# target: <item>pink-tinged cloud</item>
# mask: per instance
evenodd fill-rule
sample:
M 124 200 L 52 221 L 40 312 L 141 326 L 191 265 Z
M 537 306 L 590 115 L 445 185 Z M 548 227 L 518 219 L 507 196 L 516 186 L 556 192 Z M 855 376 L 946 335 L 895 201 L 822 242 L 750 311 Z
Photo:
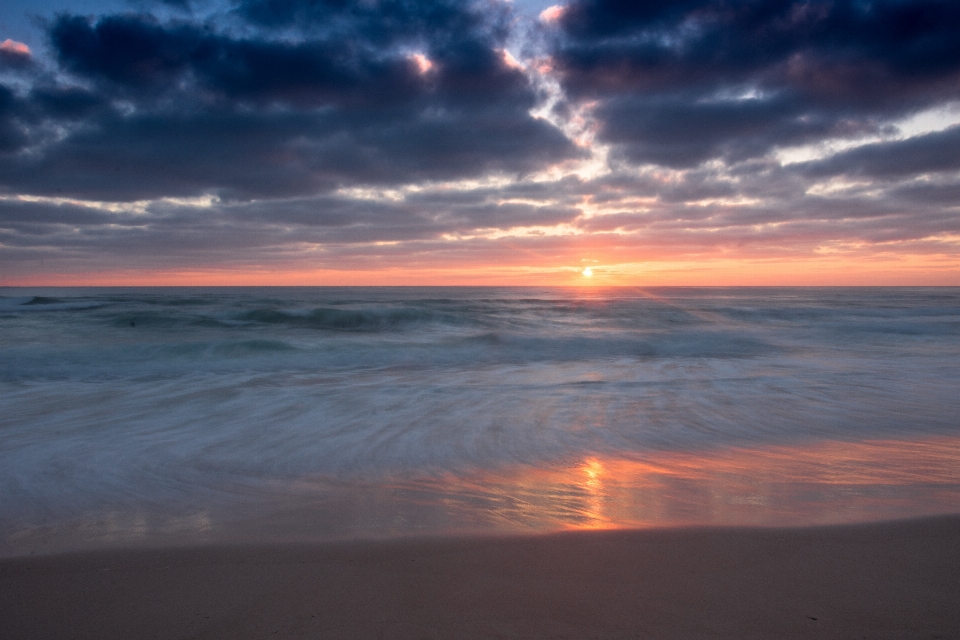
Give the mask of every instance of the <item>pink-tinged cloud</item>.
M 518 61 L 509 51 L 505 49 L 501 49 L 501 55 L 504 65 L 510 68 L 518 70 L 523 70 L 524 68 L 523 64 Z
M 552 5 L 542 11 L 539 15 L 540 20 L 545 23 L 556 23 L 563 15 L 566 8 L 562 5 Z
M 414 64 L 421 75 L 424 75 L 430 71 L 433 67 L 433 62 L 422 53 L 414 53 L 409 56 L 409 58 Z
M 8 38 L 1 43 L 0 44 L 0 52 L 10 55 L 22 57 L 31 57 L 32 53 L 29 47 L 25 44 Z

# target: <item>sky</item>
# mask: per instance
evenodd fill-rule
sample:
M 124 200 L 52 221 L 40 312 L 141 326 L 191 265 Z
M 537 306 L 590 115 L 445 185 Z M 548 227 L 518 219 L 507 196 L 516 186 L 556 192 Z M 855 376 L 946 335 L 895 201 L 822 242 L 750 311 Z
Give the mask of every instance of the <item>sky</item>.
M 413 0 L 6 0 L 0 8 L 0 285 L 960 285 L 960 3 L 950 0 L 573 0 L 569 2 Z

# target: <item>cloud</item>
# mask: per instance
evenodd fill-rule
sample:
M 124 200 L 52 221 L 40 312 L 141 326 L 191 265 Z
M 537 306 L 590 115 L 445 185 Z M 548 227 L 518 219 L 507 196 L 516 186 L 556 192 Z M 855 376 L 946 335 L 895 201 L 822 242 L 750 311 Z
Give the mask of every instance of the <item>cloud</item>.
M 4 67 L 0 82 L 0 271 L 6 274 L 132 268 L 325 268 L 550 264 L 568 268 L 639 261 L 799 257 L 808 260 L 828 254 L 893 255 L 906 250 L 943 256 L 945 265 L 959 254 L 960 123 L 953 105 L 960 104 L 960 4 L 934 1 L 754 0 L 750 2 L 577 0 L 522 19 L 505 2 L 382 0 L 352 3 L 335 0 L 231 0 L 212 13 L 178 0 L 151 12 L 56 16 L 46 23 L 52 57 L 30 56 L 28 64 Z M 815 150 L 782 164 L 785 149 Z
M 960 97 L 960 4 L 938 0 L 896 1 L 839 0 L 834 2 L 771 0 L 740 3 L 698 1 L 626 3 L 609 0 L 577 0 L 566 6 L 553 39 L 553 57 L 565 90 L 572 99 L 594 102 L 600 140 L 615 146 L 621 156 L 637 163 L 651 162 L 686 168 L 714 158 L 730 162 L 761 156 L 776 147 L 839 134 L 862 134 L 876 129 L 882 122 Z
M 28 45 L 8 38 L 0 43 L 0 60 L 4 60 L 13 62 L 31 58 L 32 53 Z
M 7 118 L 7 148 L 23 152 L 0 157 L 0 186 L 16 192 L 100 199 L 128 200 L 209 193 L 240 199 L 309 195 L 351 184 L 392 184 L 479 176 L 491 173 L 522 175 L 581 153 L 550 122 L 529 115 L 540 96 L 526 74 L 503 57 L 505 10 L 483 12 L 471 4 L 450 1 L 437 3 L 381 2 L 376 8 L 342 3 L 238 2 L 231 15 L 247 22 L 240 30 L 219 23 L 186 18 L 163 21 L 149 14 L 115 14 L 94 18 L 63 14 L 50 23 L 49 33 L 57 64 L 67 80 L 38 82 L 27 95 L 18 97 L 33 120 Z
M 539 18 L 542 22 L 550 24 L 558 22 L 563 16 L 565 7 L 561 5 L 551 5 L 539 13 Z
M 652 163 L 679 168 L 695 166 L 707 160 L 719 157 L 730 163 L 764 155 L 775 147 L 800 144 L 832 136 L 864 135 L 877 132 L 879 123 L 873 119 L 850 120 L 826 110 L 807 110 L 802 97 L 781 94 L 765 98 L 723 99 L 712 100 L 687 94 L 655 95 L 647 96 L 623 96 L 609 99 L 595 110 L 595 116 L 601 120 L 600 135 L 617 146 L 617 156 L 636 163 Z
M 24 110 L 22 102 L 11 89 L 0 84 L 0 159 L 4 155 L 18 151 L 24 147 L 28 140 L 28 136 L 23 122 Z
M 578 208 L 550 201 L 541 203 L 508 201 L 500 190 L 482 188 L 452 193 L 441 188 L 431 192 L 415 191 L 393 200 L 331 195 L 246 202 L 215 201 L 203 204 L 166 200 L 121 205 L 54 199 L 0 199 L 0 243 L 5 249 L 0 262 L 4 269 L 13 269 L 12 256 L 44 256 L 44 263 L 55 264 L 63 258 L 94 260 L 107 254 L 116 259 L 137 259 L 142 264 L 204 265 L 216 260 L 232 263 L 268 261 L 278 253 L 297 255 L 319 246 L 336 253 L 365 254 L 367 245 L 388 242 L 440 242 L 445 235 L 472 235 L 491 229 L 570 223 L 581 213 Z
M 945 130 L 904 139 L 863 145 L 831 156 L 823 160 L 801 164 L 797 169 L 813 176 L 842 175 L 887 179 L 920 174 L 960 171 L 960 124 Z

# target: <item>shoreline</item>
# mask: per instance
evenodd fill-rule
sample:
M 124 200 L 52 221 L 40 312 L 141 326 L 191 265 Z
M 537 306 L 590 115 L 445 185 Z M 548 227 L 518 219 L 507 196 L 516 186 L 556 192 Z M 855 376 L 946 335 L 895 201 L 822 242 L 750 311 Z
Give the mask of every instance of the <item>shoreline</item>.
M 0 638 L 261 638 L 266 637 L 335 638 L 959 638 L 960 629 L 960 514 L 903 521 L 794 528 L 678 528 L 565 532 L 525 536 L 413 538 L 306 544 L 251 544 L 97 550 L 0 559 Z

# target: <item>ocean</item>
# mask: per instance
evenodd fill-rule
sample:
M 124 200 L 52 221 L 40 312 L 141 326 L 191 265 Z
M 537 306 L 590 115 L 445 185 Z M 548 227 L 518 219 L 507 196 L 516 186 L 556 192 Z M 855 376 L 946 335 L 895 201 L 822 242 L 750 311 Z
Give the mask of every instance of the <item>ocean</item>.
M 0 554 L 15 555 L 39 550 L 234 540 L 299 541 L 458 534 L 512 534 L 590 528 L 714 525 L 790 526 L 868 521 L 960 512 L 960 288 L 318 288 L 142 288 L 0 289 Z

